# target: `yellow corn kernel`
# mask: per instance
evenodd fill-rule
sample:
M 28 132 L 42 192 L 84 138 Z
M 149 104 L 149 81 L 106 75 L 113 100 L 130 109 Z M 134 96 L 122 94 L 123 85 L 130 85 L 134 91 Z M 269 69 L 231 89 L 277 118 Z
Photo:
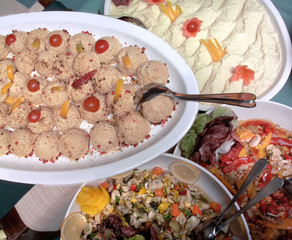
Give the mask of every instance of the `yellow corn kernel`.
M 131 203 L 137 203 L 137 199 L 135 198 L 133 198 L 129 201 L 131 201 Z
M 147 172 L 144 174 L 144 178 L 147 178 L 149 176 L 149 172 Z
M 131 61 L 128 55 L 126 55 L 122 57 L 123 62 L 126 68 L 130 68 L 132 64 L 131 65 Z
M 4 86 L 1 90 L 1 95 L 3 95 L 7 94 L 8 90 L 11 88 L 14 83 L 14 81 L 13 83 L 12 81 L 8 83 L 4 85 Z
M 179 196 L 179 192 L 176 190 L 171 190 L 176 194 L 174 195 Z
M 146 188 L 144 187 L 142 187 L 137 194 L 140 195 L 142 195 L 146 193 Z
M 68 112 L 69 112 L 70 104 L 70 99 L 67 99 L 63 104 L 60 110 L 60 113 L 59 113 L 62 118 L 67 118 Z
M 40 39 L 39 38 L 35 38 L 32 44 L 32 47 L 36 49 L 39 48 L 40 44 Z
M 13 67 L 14 66 L 10 65 L 8 66 L 7 67 L 7 75 L 10 81 L 13 81 L 14 79 L 14 74 Z
M 166 210 L 170 205 L 170 203 L 168 202 L 162 202 L 164 203 L 160 203 L 158 207 L 158 208 L 160 212 L 160 213 L 164 213 Z

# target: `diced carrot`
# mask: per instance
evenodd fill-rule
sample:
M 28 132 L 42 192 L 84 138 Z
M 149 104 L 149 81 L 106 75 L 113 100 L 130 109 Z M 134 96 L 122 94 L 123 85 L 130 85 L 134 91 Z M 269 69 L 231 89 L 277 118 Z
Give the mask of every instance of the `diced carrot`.
M 99 186 L 101 186 L 105 189 L 107 190 L 109 185 L 109 183 L 107 182 L 103 182 L 99 184 L 101 185 Z
M 212 202 L 211 201 L 209 205 L 210 209 L 211 209 L 215 212 L 221 212 L 221 204 L 217 203 L 219 202 L 213 201 Z
M 181 214 L 181 212 L 178 207 L 178 204 L 172 204 L 172 216 L 177 217 Z
M 155 196 L 164 197 L 165 195 L 163 189 L 164 188 L 161 188 L 155 191 Z
M 197 215 L 197 214 L 201 216 L 202 216 L 202 212 L 200 208 L 198 206 L 194 205 L 192 209 L 192 213 L 193 215 Z
M 155 174 L 157 176 L 159 176 L 162 172 L 163 171 L 161 167 L 155 167 L 153 171 L 152 172 L 153 176 Z

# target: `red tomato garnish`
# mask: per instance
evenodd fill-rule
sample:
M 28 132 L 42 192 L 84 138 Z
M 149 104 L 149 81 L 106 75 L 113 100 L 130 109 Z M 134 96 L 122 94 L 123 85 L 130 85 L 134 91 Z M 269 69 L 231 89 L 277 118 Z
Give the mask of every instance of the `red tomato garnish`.
M 165 0 L 146 0 L 151 4 L 157 4 L 158 5 L 165 2 Z
M 249 85 L 251 80 L 254 80 L 254 71 L 248 68 L 247 69 L 247 65 L 239 65 L 235 67 L 235 72 L 231 80 L 232 81 L 239 81 L 237 80 L 242 79 L 244 83 L 244 85 Z
M 120 6 L 121 5 L 128 6 L 130 2 L 130 0 L 115 0 L 111 1 L 116 5 L 114 6 Z
M 7 46 L 9 46 L 14 42 L 16 41 L 16 36 L 14 34 L 10 34 L 6 37 L 5 41 Z
M 90 112 L 97 112 L 99 110 L 100 106 L 100 102 L 96 97 L 92 96 L 91 96 L 87 98 L 86 98 L 83 103 L 83 105 L 84 109 Z
M 36 79 L 32 79 L 28 81 L 27 85 L 27 89 L 31 92 L 35 92 L 39 90 L 40 88 L 40 84 Z
M 36 109 L 37 110 L 33 110 L 29 113 L 28 118 L 29 122 L 35 123 L 38 122 L 41 117 L 41 111 Z
M 200 32 L 200 27 L 202 23 L 202 21 L 197 18 L 194 18 L 190 19 L 186 20 L 186 21 L 183 27 L 183 32 L 185 36 L 190 37 L 196 37 L 197 33 Z
M 107 51 L 109 47 L 109 43 L 105 40 L 102 39 L 98 40 L 95 44 L 95 52 L 98 54 L 100 54 L 106 51 L 106 49 Z
M 49 38 L 49 42 L 52 47 L 59 47 L 62 43 L 62 36 L 59 34 L 55 34 L 53 35 Z

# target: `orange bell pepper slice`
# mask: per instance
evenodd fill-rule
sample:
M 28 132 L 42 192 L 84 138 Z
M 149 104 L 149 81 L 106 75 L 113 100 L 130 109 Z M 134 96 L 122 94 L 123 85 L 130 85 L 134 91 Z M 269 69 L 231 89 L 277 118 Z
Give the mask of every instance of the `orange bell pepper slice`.
M 67 99 L 63 104 L 60 110 L 60 116 L 63 118 L 67 118 L 68 112 L 69 112 L 70 104 L 70 99 Z
M 121 94 L 122 90 L 124 87 L 124 81 L 123 79 L 119 79 L 116 86 L 115 91 L 114 102 L 116 103 L 118 101 Z
M 223 50 L 220 44 L 218 42 L 216 38 L 213 38 L 215 43 L 215 45 L 209 38 L 206 43 L 206 41 L 202 39 L 200 40 L 202 44 L 206 47 L 214 62 L 219 62 L 223 56 L 224 56 L 226 52 L 225 51 L 225 47 Z

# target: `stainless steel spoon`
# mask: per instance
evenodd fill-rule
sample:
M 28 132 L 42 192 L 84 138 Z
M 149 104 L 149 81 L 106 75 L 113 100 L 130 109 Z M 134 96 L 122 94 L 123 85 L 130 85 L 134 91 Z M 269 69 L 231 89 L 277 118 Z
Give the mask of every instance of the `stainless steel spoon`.
M 154 83 L 150 83 L 137 91 L 134 98 L 134 102 L 139 109 L 140 104 L 146 101 L 148 101 L 162 94 L 167 96 L 174 97 L 184 100 L 195 101 L 215 103 L 222 104 L 234 105 L 243 107 L 252 108 L 256 106 L 255 98 L 256 100 L 256 95 L 251 93 L 235 93 L 213 94 L 183 94 L 174 92 L 164 85 Z
M 223 228 L 229 224 L 233 221 L 239 216 L 243 213 L 262 200 L 282 187 L 284 183 L 284 180 L 280 178 L 275 178 L 266 185 L 261 191 L 256 194 L 254 198 L 253 198 L 242 208 L 238 211 L 231 217 L 221 224 L 219 226 L 217 222 L 213 221 L 209 224 L 208 224 L 206 228 L 202 229 L 202 231 L 198 232 L 197 233 L 196 239 L 209 240 L 214 240 L 216 236 L 221 230 Z
M 266 159 L 262 158 L 257 161 L 253 166 L 249 173 L 242 184 L 240 188 L 234 196 L 228 205 L 216 219 L 206 222 L 203 223 L 198 226 L 196 230 L 197 234 L 204 233 L 205 229 L 209 229 L 209 225 L 214 226 L 214 224 L 217 224 L 227 215 L 234 205 L 234 204 L 245 191 L 254 180 L 265 168 L 267 164 L 267 163 Z
M 288 193 L 291 198 L 292 196 L 292 177 L 287 177 L 289 178 L 285 178 L 284 181 L 283 189 Z

